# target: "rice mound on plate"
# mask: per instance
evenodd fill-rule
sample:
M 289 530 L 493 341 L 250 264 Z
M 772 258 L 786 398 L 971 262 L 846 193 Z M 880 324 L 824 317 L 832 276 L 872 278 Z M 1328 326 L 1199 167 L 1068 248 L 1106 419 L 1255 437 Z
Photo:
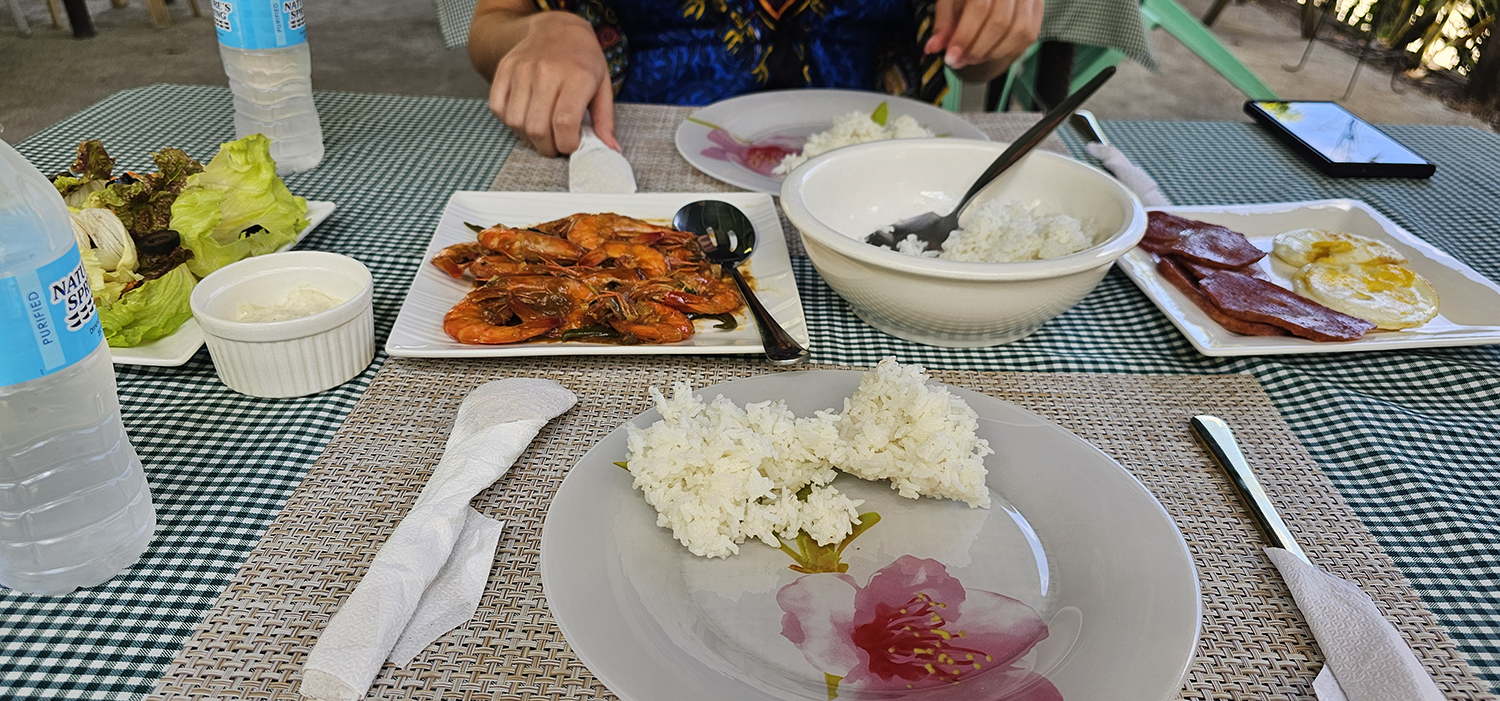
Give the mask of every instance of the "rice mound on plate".
M 653 386 L 650 394 L 663 418 L 645 429 L 627 425 L 627 469 L 633 474 L 633 485 L 658 512 L 657 525 L 668 528 L 694 555 L 727 558 L 747 539 L 757 539 L 774 548 L 804 531 L 821 545 L 834 545 L 852 532 L 862 501 L 849 498 L 830 485 L 840 470 L 867 480 L 887 479 L 903 498 L 944 497 L 987 509 L 990 503 L 983 457 L 993 452 L 986 441 L 976 436 L 977 416 L 962 400 L 941 387 L 928 386 L 926 371 L 920 366 L 902 366 L 889 357 L 862 378 L 858 389 L 845 403 L 843 416 L 823 410 L 808 418 L 797 418 L 782 401 L 753 403 L 741 408 L 722 395 L 705 404 L 685 382 L 674 383 L 670 399 Z
M 830 129 L 809 136 L 800 153 L 788 154 L 772 172 L 784 176 L 807 160 L 840 147 L 880 140 L 911 138 L 930 138 L 936 135 L 909 115 L 901 115 L 889 120 L 887 125 L 883 126 L 874 121 L 868 112 L 851 112 L 835 118 Z
M 904 254 L 967 262 L 1011 262 L 1050 259 L 1078 252 L 1093 246 L 1095 233 L 1092 225 L 1070 215 L 1037 213 L 1035 204 L 1029 207 L 1014 201 L 989 200 L 976 210 L 967 229 L 956 229 L 943 244 L 941 251 L 926 251 L 924 244 L 911 235 L 897 243 L 897 250 Z
M 677 382 L 669 399 L 653 386 L 650 395 L 664 418 L 646 429 L 627 427 L 627 465 L 637 487 L 658 513 L 657 525 L 671 528 L 675 537 L 697 556 L 726 557 L 739 551 L 738 544 L 753 537 L 773 547 L 779 546 L 778 536 L 793 539 L 801 529 L 825 545 L 837 542 L 850 533 L 861 501 L 851 500 L 828 485 L 837 474 L 822 456 L 830 454 L 837 440 L 836 417 L 825 412 L 804 420 L 795 417 L 782 401 L 754 403 L 741 408 L 722 396 L 705 405 L 686 382 Z M 796 497 L 799 490 L 811 486 L 806 502 Z
M 838 422 L 840 445 L 834 461 L 839 469 L 866 480 L 888 479 L 901 496 L 914 499 L 922 495 L 952 499 L 976 507 L 988 508 L 991 503 L 983 457 L 994 452 L 985 439 L 976 437 L 977 415 L 964 401 L 944 388 L 929 385 L 926 370 L 918 365 L 902 365 L 888 357 L 864 376 L 854 394 L 845 401 L 844 412 Z

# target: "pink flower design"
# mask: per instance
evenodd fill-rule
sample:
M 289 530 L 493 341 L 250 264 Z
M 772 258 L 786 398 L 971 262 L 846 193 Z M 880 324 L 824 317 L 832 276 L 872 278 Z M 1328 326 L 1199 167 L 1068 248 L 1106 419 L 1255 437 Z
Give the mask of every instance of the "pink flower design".
M 717 146 L 705 149 L 700 153 L 705 157 L 737 163 L 763 176 L 772 177 L 772 171 L 788 156 L 800 152 L 803 139 L 785 136 L 775 136 L 756 142 L 742 142 L 722 128 L 714 128 L 706 137 Z
M 930 692 L 947 701 L 1062 701 L 1058 690 L 1043 676 L 1013 665 L 1049 634 L 1047 627 L 1033 608 L 1015 599 L 983 590 L 967 589 L 937 561 L 904 555 L 875 573 L 862 588 L 847 574 L 814 574 L 804 576 L 779 590 L 777 600 L 784 612 L 782 633 L 814 667 L 828 675 L 831 693 L 839 683 L 874 692 Z

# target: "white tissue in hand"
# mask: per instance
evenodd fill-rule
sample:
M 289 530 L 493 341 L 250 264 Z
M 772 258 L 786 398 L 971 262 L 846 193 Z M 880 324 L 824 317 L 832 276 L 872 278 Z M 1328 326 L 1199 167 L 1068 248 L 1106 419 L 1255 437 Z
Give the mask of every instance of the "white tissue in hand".
M 569 191 L 575 193 L 616 193 L 629 194 L 637 191 L 637 185 L 629 162 L 619 153 L 610 148 L 598 137 L 590 126 L 583 126 L 580 145 L 569 158 Z

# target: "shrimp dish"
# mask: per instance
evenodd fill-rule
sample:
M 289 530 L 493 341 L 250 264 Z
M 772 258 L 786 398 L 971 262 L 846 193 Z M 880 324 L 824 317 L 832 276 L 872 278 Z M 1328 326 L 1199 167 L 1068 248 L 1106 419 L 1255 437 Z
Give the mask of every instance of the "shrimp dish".
M 737 324 L 735 314 L 745 306 L 742 297 L 720 266 L 707 260 L 693 234 L 612 213 L 581 213 L 519 229 L 499 224 L 486 228 L 470 224 L 477 234 L 476 240 L 448 246 L 435 254 L 430 263 L 455 279 L 472 281 L 474 288 L 443 317 L 444 332 L 464 344 L 504 344 L 547 341 L 578 341 L 620 344 L 662 344 L 683 341 L 695 335 L 695 319 L 713 319 L 718 329 L 733 329 Z

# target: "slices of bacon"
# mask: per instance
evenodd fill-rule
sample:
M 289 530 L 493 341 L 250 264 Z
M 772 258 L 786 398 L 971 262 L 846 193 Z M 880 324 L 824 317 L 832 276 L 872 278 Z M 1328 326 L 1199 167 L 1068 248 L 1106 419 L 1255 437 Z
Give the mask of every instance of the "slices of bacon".
M 1190 298 L 1209 316 L 1226 329 L 1241 334 L 1266 336 L 1291 334 L 1317 341 L 1348 341 L 1357 339 L 1375 327 L 1373 323 L 1335 311 L 1270 282 L 1256 264 L 1266 254 L 1253 246 L 1244 236 L 1229 229 L 1160 212 L 1148 214 L 1148 230 L 1140 245 L 1155 254 L 1156 266 L 1163 278 Z

